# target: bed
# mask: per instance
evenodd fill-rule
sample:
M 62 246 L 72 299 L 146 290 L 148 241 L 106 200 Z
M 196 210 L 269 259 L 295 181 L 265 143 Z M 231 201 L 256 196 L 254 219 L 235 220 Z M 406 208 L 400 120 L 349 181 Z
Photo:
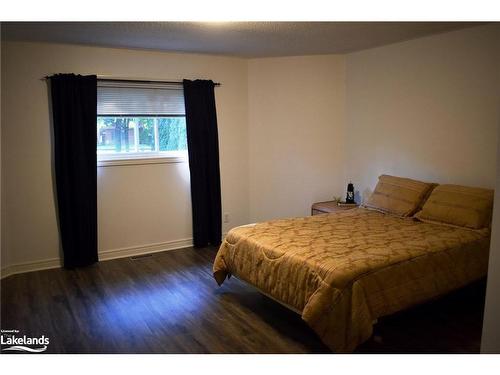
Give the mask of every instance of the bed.
M 487 271 L 490 229 L 474 229 L 423 222 L 410 217 L 401 217 L 365 208 L 358 209 L 308 217 L 275 220 L 233 228 L 226 236 L 216 256 L 213 269 L 215 279 L 220 286 L 231 274 L 254 286 L 262 292 L 300 314 L 304 320 L 335 353 L 350 352 L 372 336 L 373 324 L 377 319 L 450 292 L 485 276 Z

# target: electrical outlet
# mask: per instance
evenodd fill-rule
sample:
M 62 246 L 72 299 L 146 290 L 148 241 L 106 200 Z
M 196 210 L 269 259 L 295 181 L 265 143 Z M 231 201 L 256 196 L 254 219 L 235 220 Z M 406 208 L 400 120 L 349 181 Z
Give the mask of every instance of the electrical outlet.
M 224 223 L 229 223 L 230 219 L 230 217 L 229 213 L 224 213 Z

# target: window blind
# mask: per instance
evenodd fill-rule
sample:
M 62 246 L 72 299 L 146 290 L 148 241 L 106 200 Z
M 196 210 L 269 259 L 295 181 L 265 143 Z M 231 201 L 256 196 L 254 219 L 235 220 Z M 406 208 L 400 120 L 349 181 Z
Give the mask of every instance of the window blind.
M 185 112 L 183 88 L 182 85 L 160 83 L 111 82 L 102 81 L 98 82 L 97 93 L 97 114 L 100 116 L 108 115 L 113 116 L 136 116 L 140 115 L 151 116 L 184 116 Z

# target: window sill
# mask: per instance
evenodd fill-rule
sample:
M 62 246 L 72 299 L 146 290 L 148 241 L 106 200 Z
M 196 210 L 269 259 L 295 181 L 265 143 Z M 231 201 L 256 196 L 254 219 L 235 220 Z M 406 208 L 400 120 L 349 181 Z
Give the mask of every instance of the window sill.
M 187 156 L 179 155 L 171 156 L 161 156 L 155 155 L 153 156 L 130 157 L 114 158 L 106 158 L 98 159 L 97 163 L 97 167 L 123 166 L 136 165 L 161 164 L 180 163 L 186 163 L 188 160 Z

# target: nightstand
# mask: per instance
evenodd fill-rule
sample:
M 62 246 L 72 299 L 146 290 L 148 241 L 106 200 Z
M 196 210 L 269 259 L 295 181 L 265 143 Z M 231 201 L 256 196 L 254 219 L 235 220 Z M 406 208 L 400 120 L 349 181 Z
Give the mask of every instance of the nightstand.
M 327 201 L 325 202 L 317 202 L 312 205 L 311 210 L 311 215 L 315 215 L 340 211 L 348 210 L 359 207 L 358 205 L 348 206 L 339 206 L 336 201 Z

